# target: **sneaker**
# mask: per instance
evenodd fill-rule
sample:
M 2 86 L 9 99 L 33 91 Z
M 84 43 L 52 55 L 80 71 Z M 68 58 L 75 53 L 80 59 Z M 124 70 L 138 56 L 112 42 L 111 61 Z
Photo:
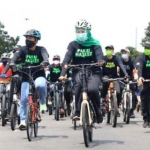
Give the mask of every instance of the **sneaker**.
M 130 118 L 135 118 L 135 116 L 133 112 L 132 113 L 131 111 Z
M 73 118 L 74 121 L 80 120 L 80 113 L 78 112 L 76 112 L 74 117 Z
M 20 126 L 19 124 L 19 129 L 22 130 L 26 130 L 26 125 L 25 121 L 21 121 Z
M 46 112 L 47 108 L 46 104 L 40 104 L 40 111 L 42 114 Z
M 149 125 L 149 124 L 148 120 L 144 120 L 143 127 L 144 128 L 148 127 Z

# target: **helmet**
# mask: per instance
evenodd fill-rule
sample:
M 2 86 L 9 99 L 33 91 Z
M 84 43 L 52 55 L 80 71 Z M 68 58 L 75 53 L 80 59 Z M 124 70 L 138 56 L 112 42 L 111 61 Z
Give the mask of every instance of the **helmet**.
M 27 36 L 31 36 L 39 40 L 41 39 L 41 35 L 39 31 L 34 29 L 30 29 L 32 30 L 28 30 L 24 35 L 26 37 Z
M 54 55 L 53 60 L 55 59 L 60 60 L 60 56 L 58 55 Z
M 91 24 L 85 20 L 83 19 L 82 19 L 78 21 L 77 22 L 75 26 L 75 28 L 84 28 L 90 30 L 91 30 Z
M 10 54 L 7 53 L 3 53 L 1 56 L 1 62 L 7 62 L 10 58 Z
M 109 45 L 105 47 L 105 49 L 109 49 L 114 50 L 114 46 L 113 45 Z
M 150 48 L 150 41 L 147 41 L 142 45 L 146 48 Z

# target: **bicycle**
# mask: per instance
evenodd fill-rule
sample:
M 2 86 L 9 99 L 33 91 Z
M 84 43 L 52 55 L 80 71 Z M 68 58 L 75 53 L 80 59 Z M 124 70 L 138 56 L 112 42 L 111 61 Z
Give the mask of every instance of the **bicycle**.
M 54 95 L 53 96 L 54 100 L 53 98 L 53 105 L 55 113 L 54 114 L 54 119 L 57 121 L 59 121 L 59 117 L 60 113 L 58 112 L 60 112 L 60 108 L 63 108 L 63 103 L 62 105 L 63 99 L 62 91 L 64 90 L 60 91 L 62 90 L 59 90 L 59 86 L 61 86 L 61 82 L 56 81 L 58 82 L 51 82 L 51 84 L 53 84 L 52 90 Z
M 136 82 L 135 82 L 127 80 L 126 83 L 125 85 L 125 83 L 120 81 L 125 87 L 124 88 L 122 96 L 123 100 L 123 106 L 122 104 L 123 108 L 123 112 L 124 118 L 123 116 L 123 121 L 127 123 L 125 124 L 129 124 L 130 120 L 130 111 L 132 107 L 132 91 L 130 89 L 130 85 L 133 84 L 138 83 Z
M 93 126 L 96 121 L 95 122 L 96 118 L 96 114 L 92 103 L 88 96 L 87 89 L 87 79 L 91 76 L 92 72 L 88 69 L 92 66 L 96 66 L 97 64 L 98 63 L 93 63 L 91 64 L 82 64 L 72 65 L 68 65 L 69 68 L 75 68 L 80 70 L 80 79 L 82 83 L 81 98 L 82 99 L 81 106 L 80 121 L 80 125 L 82 125 L 83 129 L 83 134 L 85 146 L 87 147 L 89 146 L 89 142 L 92 142 L 93 138 Z
M 0 78 L 0 84 L 2 85 L 3 89 L 1 94 L 2 94 L 0 105 L 2 106 L 0 106 L 1 108 L 1 112 L 2 126 L 5 126 L 7 122 L 7 121 L 10 119 L 6 118 L 8 114 L 10 107 L 9 109 L 10 104 L 8 98 L 8 94 L 6 90 L 7 85 L 10 84 L 10 80 L 12 80 L 8 77 L 6 78 Z M 6 95 L 7 93 L 7 97 Z
M 123 80 L 125 79 L 123 78 L 114 78 L 116 79 L 109 78 L 111 79 L 107 78 L 103 78 L 103 82 L 109 82 L 109 84 L 107 94 L 105 101 L 106 107 L 107 116 L 106 121 L 108 123 L 110 123 L 110 119 L 111 121 L 112 127 L 116 127 L 117 123 L 117 116 L 118 108 L 117 101 L 116 90 L 114 86 L 114 81 Z
M 18 88 L 19 88 L 21 87 L 16 87 L 19 85 L 17 84 L 21 82 L 19 75 L 15 75 L 10 78 L 12 78 L 11 85 L 11 89 L 9 89 L 13 91 L 9 93 L 12 94 L 12 98 L 11 98 L 10 99 L 12 103 L 11 105 L 10 116 L 11 127 L 12 131 L 14 131 L 16 127 L 16 124 L 18 124 L 19 126 L 20 122 L 20 115 L 19 111 L 20 103 L 20 98 L 19 100 L 20 96 L 20 93 L 18 93 Z M 11 94 L 10 96 L 11 97 Z
M 22 129 L 27 131 L 27 137 L 30 142 L 32 140 L 33 132 L 34 129 L 34 136 L 37 137 L 38 131 L 38 122 L 40 121 L 41 117 L 39 111 L 39 104 L 37 100 L 38 98 L 38 94 L 35 88 L 34 80 L 33 79 L 33 75 L 39 71 L 40 70 L 42 70 L 42 65 L 34 66 L 25 66 L 23 63 L 21 69 L 19 68 L 17 68 L 18 71 L 25 74 L 29 77 L 29 90 L 27 106 L 26 117 L 26 129 Z M 34 68 L 39 68 L 38 70 L 33 73 L 31 73 L 31 69 L 33 69 Z M 28 73 L 24 71 L 24 69 L 28 70 Z

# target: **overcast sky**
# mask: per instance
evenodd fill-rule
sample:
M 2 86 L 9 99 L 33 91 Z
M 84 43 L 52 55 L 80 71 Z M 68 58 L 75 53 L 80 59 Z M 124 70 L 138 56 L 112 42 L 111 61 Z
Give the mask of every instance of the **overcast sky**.
M 93 37 L 99 40 L 101 44 L 104 52 L 104 47 L 108 44 L 114 45 L 115 51 L 119 51 L 122 47 L 131 46 L 135 47 L 136 43 L 136 27 L 137 29 L 137 47 L 140 52 L 144 49 L 140 45 L 141 40 L 144 36 L 144 30 L 147 26 L 150 19 L 150 0 L 0 0 L 0 20 L 5 26 L 5 28 L 11 36 L 20 36 L 19 44 L 24 46 L 25 42 L 23 35 L 27 30 L 32 29 L 36 29 L 40 31 L 42 35 L 41 41 L 39 41 L 38 45 L 44 46 L 48 51 L 52 60 L 53 54 L 59 54 L 62 58 L 66 51 L 69 42 L 75 39 L 75 31 L 74 27 L 77 20 L 82 19 L 87 19 L 92 25 L 92 33 Z M 25 18 L 29 18 L 29 20 L 25 20 Z

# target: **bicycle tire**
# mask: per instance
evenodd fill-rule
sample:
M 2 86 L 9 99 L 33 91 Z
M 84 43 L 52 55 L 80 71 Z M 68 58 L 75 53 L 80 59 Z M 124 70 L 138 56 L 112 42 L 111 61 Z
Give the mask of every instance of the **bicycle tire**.
M 113 93 L 111 97 L 111 109 L 112 107 L 111 112 L 111 121 L 112 127 L 116 127 L 117 123 L 117 110 L 118 112 L 117 101 L 116 94 Z
M 17 117 L 18 117 L 17 114 L 16 105 L 14 102 L 11 106 L 10 117 L 11 123 L 11 127 L 12 131 L 14 131 L 16 127 Z
M 81 110 L 82 108 L 82 121 L 83 125 L 82 123 L 83 128 L 83 132 L 84 142 L 86 147 L 89 147 L 89 128 L 88 130 L 89 126 L 89 119 L 87 107 L 87 104 L 83 104 Z
M 76 120 L 72 121 L 74 122 L 74 130 L 76 130 Z
M 6 119 L 6 96 L 7 95 L 3 94 L 2 99 L 2 105 L 1 114 L 2 122 L 2 126 L 5 126 L 6 122 L 5 117 Z
M 59 93 L 56 93 L 55 98 L 56 105 L 55 112 L 55 117 L 56 121 L 59 121 L 59 111 L 60 107 L 59 98 Z
M 52 114 L 53 109 L 52 111 L 52 105 L 48 105 L 48 106 L 49 115 L 53 115 Z
M 34 136 L 37 137 L 38 133 L 38 122 L 35 122 L 34 125 Z
M 130 97 L 128 93 L 126 96 L 127 97 L 126 100 L 127 100 L 126 105 L 126 124 L 129 124 L 130 120 Z
M 32 117 L 32 110 L 30 109 L 32 109 L 30 105 L 28 103 L 27 107 L 27 111 L 26 120 L 26 127 L 28 140 L 31 141 L 32 139 L 33 134 L 33 130 L 34 126 L 33 128 Z

